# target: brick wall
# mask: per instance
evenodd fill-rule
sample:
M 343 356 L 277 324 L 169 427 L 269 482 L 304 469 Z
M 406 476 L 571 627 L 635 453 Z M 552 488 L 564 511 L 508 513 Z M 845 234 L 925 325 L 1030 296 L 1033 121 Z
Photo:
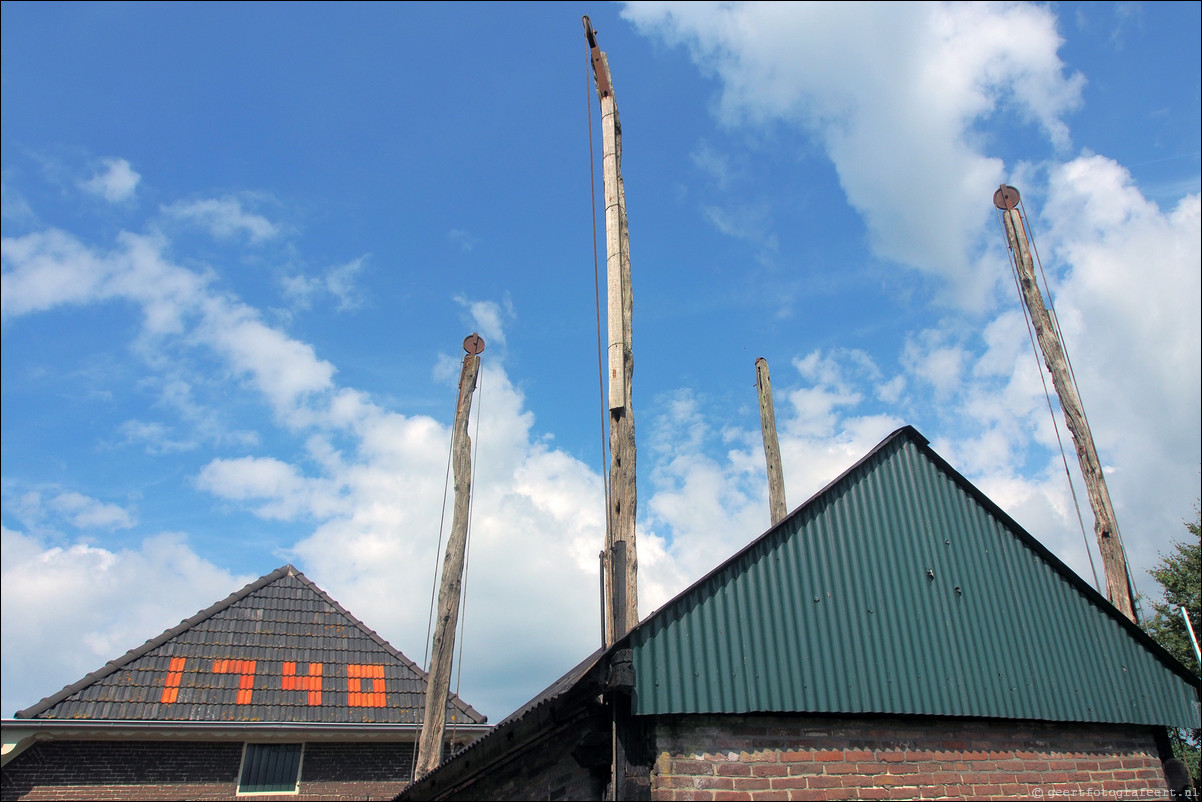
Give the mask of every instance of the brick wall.
M 661 718 L 655 731 L 657 759 L 651 773 L 653 800 L 987 799 L 1010 798 L 1072 800 L 1168 798 L 1168 790 L 1151 729 L 1102 725 L 1066 725 L 977 720 L 899 719 L 839 719 L 763 716 L 679 716 Z
M 0 796 L 3 800 L 92 800 L 115 799 L 148 800 L 205 800 L 234 798 L 243 744 L 235 742 L 180 743 L 174 742 L 98 741 L 54 741 L 34 744 L 3 768 Z
M 391 800 L 407 786 L 412 771 L 413 743 L 368 743 L 308 743 L 305 748 L 299 792 L 299 798 L 310 800 Z
M 34 744 L 4 767 L 0 795 L 1 800 L 234 800 L 243 747 L 242 742 L 54 741 Z M 412 762 L 412 745 L 407 743 L 310 743 L 305 746 L 299 795 L 253 796 L 253 800 L 390 800 L 408 784 Z

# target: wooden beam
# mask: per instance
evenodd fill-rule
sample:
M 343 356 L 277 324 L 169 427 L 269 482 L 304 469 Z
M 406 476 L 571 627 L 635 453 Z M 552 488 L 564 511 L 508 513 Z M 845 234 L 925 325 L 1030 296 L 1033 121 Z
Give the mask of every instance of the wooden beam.
M 620 172 L 621 152 L 621 126 L 611 82 L 609 91 L 600 97 L 601 113 L 606 244 L 609 387 L 609 405 L 611 410 L 625 407 L 629 398 L 626 370 L 629 324 L 625 311 L 629 294 L 629 269 L 628 238 L 625 233 L 626 219 L 623 184 Z M 609 73 L 606 55 L 601 53 L 602 74 L 608 77 Z
M 632 340 L 633 299 L 624 185 L 621 173 L 621 126 L 607 57 L 598 46 L 589 20 L 585 16 L 584 21 L 602 114 L 603 167 L 606 237 L 608 347 L 608 394 L 610 441 L 610 496 L 607 517 L 605 597 L 610 608 L 606 616 L 605 644 L 610 645 L 638 623 L 637 583 L 637 559 L 635 520 L 637 510 L 635 433 L 632 400 L 633 355 Z
M 767 469 L 771 523 L 774 526 L 784 518 L 787 512 L 781 459 L 774 415 L 774 407 L 767 360 L 761 357 L 756 360 L 757 393 L 760 411 L 762 433 Z
M 1095 531 L 1104 567 L 1109 601 L 1124 615 L 1135 623 L 1135 595 L 1131 586 L 1116 519 L 1095 444 L 1059 338 L 1037 282 L 1025 226 L 1018 207 L 1018 192 L 1012 187 L 1002 186 L 995 195 L 995 203 L 999 208 L 1019 278 L 1020 291 L 1034 327 L 1037 340 L 1057 393 L 1067 426 L 1073 439 L 1091 507 L 1095 517 Z
M 468 425 L 472 395 L 476 386 L 483 340 L 473 333 L 464 343 L 466 354 L 463 361 L 455 419 L 452 432 L 452 459 L 454 486 L 454 502 L 452 526 L 445 553 L 438 597 L 438 609 L 427 680 L 426 703 L 415 770 L 415 778 L 434 770 L 441 762 L 446 719 L 446 710 L 459 610 L 470 506 L 471 484 L 470 440 Z

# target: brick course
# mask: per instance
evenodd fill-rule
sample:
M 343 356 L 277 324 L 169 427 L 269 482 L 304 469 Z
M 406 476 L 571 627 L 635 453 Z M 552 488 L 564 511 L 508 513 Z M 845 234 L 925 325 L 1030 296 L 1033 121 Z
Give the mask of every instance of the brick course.
M 87 800 L 91 799 L 174 800 L 232 799 L 235 795 L 243 744 L 235 742 L 182 743 L 174 742 L 101 741 L 55 741 L 34 744 L 4 767 L 0 797 L 4 800 Z
M 1074 800 L 1168 798 L 1168 790 L 1151 728 L 999 721 L 901 718 L 836 719 L 777 716 L 692 716 L 661 717 L 655 731 L 657 759 L 651 774 L 653 800 L 755 800 L 1031 798 Z

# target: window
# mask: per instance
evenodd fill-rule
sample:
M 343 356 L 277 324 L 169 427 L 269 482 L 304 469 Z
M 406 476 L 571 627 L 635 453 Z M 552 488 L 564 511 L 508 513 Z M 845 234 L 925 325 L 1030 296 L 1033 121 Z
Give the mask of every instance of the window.
M 279 794 L 298 793 L 299 780 L 304 744 L 296 743 L 245 743 L 237 792 L 239 795 L 250 794 Z

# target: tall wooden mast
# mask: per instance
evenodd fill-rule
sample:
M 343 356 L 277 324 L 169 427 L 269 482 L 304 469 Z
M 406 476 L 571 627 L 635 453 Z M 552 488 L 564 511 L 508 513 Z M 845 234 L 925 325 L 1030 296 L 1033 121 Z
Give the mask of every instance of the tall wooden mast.
M 441 761 L 452 662 L 459 611 L 469 517 L 471 489 L 470 437 L 467 431 L 472 396 L 476 386 L 480 360 L 479 355 L 484 349 L 484 339 L 475 333 L 466 338 L 463 345 L 466 352 L 462 365 L 455 419 L 452 432 L 452 462 L 454 485 L 454 502 L 452 527 L 445 554 L 438 597 L 438 609 L 427 680 L 426 703 L 418 750 L 415 776 L 420 777 L 437 767 Z
M 1072 435 L 1091 507 L 1095 517 L 1095 530 L 1104 567 L 1109 601 L 1131 621 L 1136 621 L 1135 600 L 1117 522 L 1093 438 L 1057 332 L 1037 283 L 1025 223 L 1019 209 L 1020 201 L 1019 190 L 1004 184 L 994 194 L 994 205 L 1000 210 L 1014 264 L 1018 273 L 1020 290 L 1031 319 L 1044 360 L 1051 375 L 1069 431 Z
M 638 623 L 635 518 L 637 505 L 635 432 L 631 388 L 633 369 L 632 336 L 632 301 L 628 231 L 623 180 L 621 176 L 621 129 L 607 57 L 599 48 L 589 17 L 585 16 L 583 21 L 590 52 L 601 110 L 606 237 L 608 332 L 608 393 L 610 444 L 610 471 L 606 550 L 606 645 L 611 644 Z

